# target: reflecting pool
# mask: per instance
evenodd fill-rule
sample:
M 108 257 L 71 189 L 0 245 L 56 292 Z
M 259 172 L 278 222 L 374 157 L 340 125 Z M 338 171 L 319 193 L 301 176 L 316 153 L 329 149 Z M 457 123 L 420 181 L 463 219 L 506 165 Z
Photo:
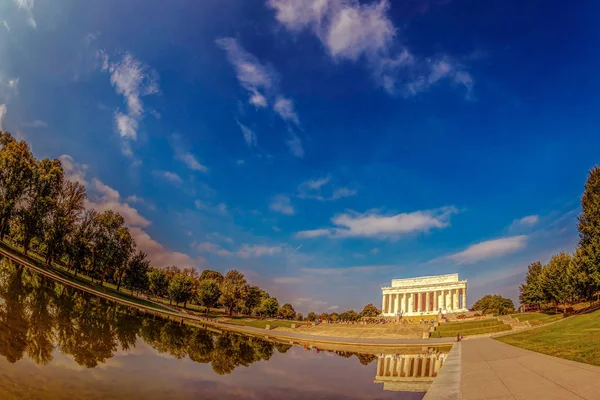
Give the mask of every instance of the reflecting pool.
M 421 399 L 443 362 L 445 354 L 433 348 L 418 348 L 399 351 L 394 354 L 365 354 L 340 351 L 327 351 L 298 347 L 235 334 L 214 332 L 206 328 L 189 326 L 144 314 L 130 308 L 94 297 L 60 284 L 3 258 L 0 262 L 0 399 L 249 399 Z

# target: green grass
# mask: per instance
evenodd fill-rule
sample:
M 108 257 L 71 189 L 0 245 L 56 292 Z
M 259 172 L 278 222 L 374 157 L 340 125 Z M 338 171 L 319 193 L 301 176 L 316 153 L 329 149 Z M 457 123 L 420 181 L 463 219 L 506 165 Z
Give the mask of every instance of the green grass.
M 552 312 L 537 312 L 535 313 L 527 313 L 517 314 L 513 315 L 513 318 L 517 318 L 520 322 L 528 321 L 532 326 L 545 324 L 551 322 L 562 319 L 564 314 L 556 314 Z
M 485 320 L 462 322 L 458 322 L 442 324 L 437 327 L 435 331 L 431 333 L 430 337 L 434 338 L 447 337 L 453 337 L 459 335 L 466 336 L 500 332 L 510 330 L 511 327 L 496 319 L 483 319 Z
M 534 351 L 558 357 L 600 366 L 600 310 L 588 314 L 578 315 L 561 322 L 540 328 L 497 338 L 501 342 Z
M 302 322 L 293 321 L 285 320 L 257 319 L 256 320 L 238 319 L 234 318 L 234 319 L 223 321 L 228 323 L 238 325 L 255 327 L 264 329 L 268 325 L 278 327 L 282 327 L 291 328 L 292 323 L 302 324 Z

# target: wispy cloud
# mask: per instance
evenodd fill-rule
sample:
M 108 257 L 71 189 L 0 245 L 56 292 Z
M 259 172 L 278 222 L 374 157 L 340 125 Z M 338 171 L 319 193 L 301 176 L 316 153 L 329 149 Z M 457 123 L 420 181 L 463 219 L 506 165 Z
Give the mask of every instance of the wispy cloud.
M 194 203 L 196 209 L 206 212 L 210 214 L 219 215 L 228 215 L 228 208 L 225 203 L 221 203 L 214 205 L 210 204 L 198 199 Z
M 150 95 L 155 94 L 159 92 L 158 75 L 156 71 L 142 63 L 129 53 L 125 53 L 122 58 L 118 61 L 110 63 L 108 56 L 105 51 L 99 51 L 97 57 L 101 59 L 102 70 L 110 72 L 110 81 L 116 92 L 124 97 L 127 109 L 127 113 L 116 111 L 114 117 L 117 130 L 122 140 L 122 150 L 125 155 L 132 156 L 130 141 L 137 140 L 137 133 L 140 121 L 144 118 L 144 107 L 141 98 Z
M 34 121 L 23 123 L 23 126 L 33 128 L 41 128 L 46 127 L 49 125 L 44 121 L 38 120 L 34 120 Z
M 282 251 L 282 246 L 276 246 L 254 245 L 244 244 L 236 253 L 237 256 L 243 258 L 270 256 L 278 254 Z
M 33 15 L 34 1 L 35 0 L 14 0 L 14 2 L 17 6 L 17 7 L 26 11 L 27 15 L 27 21 L 30 26 L 34 29 L 36 29 L 37 25 L 37 24 Z
M 191 170 L 205 173 L 209 170 L 205 165 L 201 164 L 193 154 L 186 150 L 182 143 L 179 135 L 173 134 L 170 138 L 170 143 L 174 153 L 176 159 L 182 162 Z
M 388 0 L 381 0 L 369 3 L 362 3 L 356 0 L 320 0 L 306 1 L 284 0 L 267 0 L 266 5 L 274 10 L 277 21 L 294 34 L 307 30 L 319 39 L 331 58 L 335 61 L 347 60 L 355 62 L 363 59 L 377 83 L 389 93 L 410 96 L 422 92 L 443 79 L 466 88 L 469 96 L 474 83 L 472 77 L 463 66 L 444 55 L 434 58 L 423 58 L 413 55 L 409 50 L 398 38 L 399 29 L 394 25 L 389 16 L 390 4 Z
M 212 240 L 223 242 L 230 244 L 231 244 L 235 241 L 231 238 L 223 235 L 217 232 L 213 232 L 206 235 L 207 239 Z
M 277 83 L 278 76 L 274 69 L 260 62 L 255 56 L 244 49 L 237 39 L 231 38 L 221 38 L 216 40 L 216 44 L 226 52 L 227 59 L 234 66 L 239 84 L 248 92 L 249 103 L 261 108 L 265 108 L 271 105 L 272 109 L 282 120 L 288 124 L 288 135 L 286 142 L 291 154 L 299 158 L 304 158 L 304 150 L 301 139 L 292 127 L 299 128 L 300 120 L 294 106 L 293 100 L 280 93 Z M 245 140 L 249 147 L 257 147 L 256 134 L 246 126 L 236 120 L 242 131 Z
M 295 215 L 295 210 L 291 203 L 290 197 L 283 195 L 277 195 L 272 198 L 269 207 L 270 210 L 283 214 L 288 215 Z
M 540 219 L 538 215 L 530 215 L 519 219 L 515 219 L 511 225 L 509 229 L 513 230 L 526 227 L 531 227 L 539 223 Z
M 199 252 L 204 253 L 210 253 L 215 254 L 221 256 L 230 256 L 234 254 L 230 251 L 225 249 L 221 246 L 217 244 L 208 242 L 202 242 L 196 246 L 196 248 Z
M 6 117 L 7 109 L 5 104 L 4 104 L 0 104 L 0 130 L 3 130 L 3 122 L 5 115 Z
M 356 190 L 344 187 L 330 188 L 331 194 L 329 195 L 324 194 L 324 189 L 331 181 L 331 176 L 326 176 L 321 178 L 307 180 L 298 186 L 297 195 L 299 198 L 308 199 L 314 199 L 324 201 L 331 200 L 335 200 L 346 197 L 351 197 L 356 195 Z
M 336 215 L 331 221 L 336 227 L 301 231 L 296 234 L 296 238 L 311 238 L 325 236 L 335 238 L 358 237 L 398 238 L 404 235 L 422 232 L 428 232 L 434 229 L 440 229 L 448 227 L 450 223 L 450 216 L 458 212 L 455 207 L 450 206 L 432 210 L 417 211 L 409 213 L 391 214 L 382 214 L 375 210 L 364 213 L 350 212 Z
M 154 173 L 158 176 L 166 180 L 171 183 L 176 185 L 180 185 L 183 181 L 183 179 L 177 174 L 173 172 L 169 171 L 155 171 Z
M 2 23 L 5 29 L 9 32 L 11 31 L 11 29 L 7 21 L 8 20 L 2 20 Z
M 516 252 L 526 247 L 528 237 L 525 235 L 520 235 L 518 236 L 508 237 L 481 242 L 470 246 L 464 250 L 446 257 L 459 265 L 473 264 L 485 260 L 498 257 Z

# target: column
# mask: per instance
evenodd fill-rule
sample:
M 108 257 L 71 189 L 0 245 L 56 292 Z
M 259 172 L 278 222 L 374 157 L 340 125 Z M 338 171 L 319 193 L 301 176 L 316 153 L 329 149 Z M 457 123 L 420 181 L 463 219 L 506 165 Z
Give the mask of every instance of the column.
M 414 295 L 413 293 L 409 293 L 408 296 L 408 312 L 412 313 L 414 310 Z
M 463 308 L 466 309 L 467 309 L 467 305 L 466 290 L 466 284 L 465 286 L 462 291 L 463 291 Z
M 439 292 L 435 291 L 433 293 L 433 305 L 432 310 L 437 313 L 438 311 L 438 293 Z
M 395 303 L 395 314 L 400 314 L 401 309 L 400 306 L 400 300 L 401 294 L 397 293 L 399 294 L 396 294 Z
M 451 290 L 446 290 L 446 295 L 445 299 L 446 303 L 446 308 L 447 310 L 451 309 L 452 305 L 451 304 Z
M 454 289 L 453 305 L 453 309 L 457 310 L 460 308 L 459 305 L 459 294 L 458 289 Z
M 382 293 L 382 303 L 381 312 L 384 313 L 385 313 L 386 301 L 386 294 L 384 293 Z
M 425 311 L 428 312 L 430 311 L 431 305 L 431 292 L 426 292 Z

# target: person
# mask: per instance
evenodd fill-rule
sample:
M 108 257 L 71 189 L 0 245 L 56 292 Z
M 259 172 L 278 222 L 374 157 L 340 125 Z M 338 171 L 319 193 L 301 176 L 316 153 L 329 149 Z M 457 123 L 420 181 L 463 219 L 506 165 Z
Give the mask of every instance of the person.
M 458 342 L 461 341 L 462 337 L 461 338 L 460 333 L 457 333 L 457 337 L 456 341 Z

